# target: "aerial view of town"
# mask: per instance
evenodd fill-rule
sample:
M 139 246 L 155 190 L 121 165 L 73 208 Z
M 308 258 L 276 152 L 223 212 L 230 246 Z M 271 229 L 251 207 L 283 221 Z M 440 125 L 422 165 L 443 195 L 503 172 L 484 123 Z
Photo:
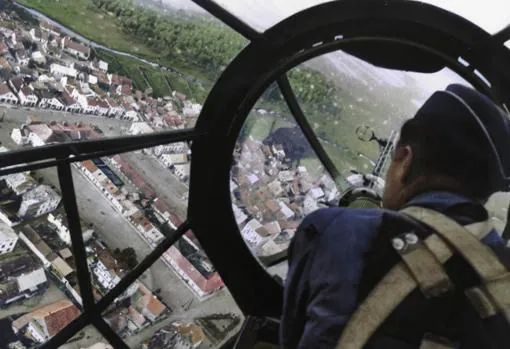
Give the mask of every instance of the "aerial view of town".
M 162 97 L 154 97 L 150 88 L 140 91 L 129 77 L 110 70 L 109 63 L 95 57 L 89 46 L 68 36 L 49 21 L 33 19 L 28 21 L 11 8 L 0 11 L 0 78 L 1 152 L 21 147 L 36 147 L 54 143 L 95 139 L 107 136 L 143 134 L 165 129 L 181 129 L 193 126 L 202 106 L 175 89 Z M 3 340 L 1 348 L 29 348 L 46 341 L 65 327 L 81 313 L 81 301 L 67 218 L 61 203 L 61 194 L 55 168 L 7 175 L 1 178 L 0 229 L 0 314 Z M 105 295 L 164 238 L 160 228 L 165 224 L 175 229 L 185 220 L 190 166 L 190 145 L 182 142 L 131 153 L 73 163 L 73 176 L 77 190 L 83 236 L 96 301 Z M 103 314 L 105 320 L 130 346 L 138 348 L 182 348 L 215 347 L 228 340 L 239 328 L 243 317 L 195 237 L 189 232 L 172 247 Z M 66 344 L 70 348 L 107 348 L 108 344 L 93 328 L 87 328 Z
M 193 128 L 210 89 L 225 66 L 246 43 L 243 38 L 203 15 L 191 15 L 153 1 L 57 0 L 0 1 L 0 152 L 52 144 Z M 32 348 L 50 339 L 80 315 L 82 307 L 71 238 L 56 167 L 0 176 L 0 348 Z M 72 171 L 94 297 L 98 301 L 165 238 L 163 228 L 177 229 L 186 219 L 190 172 L 191 150 L 189 142 L 179 142 L 138 151 L 75 162 Z M 242 237 L 255 257 L 281 282 L 285 279 L 286 263 L 273 263 L 283 258 L 298 225 L 307 214 L 337 202 L 343 185 L 329 176 L 291 117 L 275 85 L 268 89 L 249 116 L 235 149 L 230 184 L 233 211 Z M 238 332 L 244 318 L 211 261 L 190 230 L 170 248 L 102 314 L 107 323 L 131 348 L 218 348 Z M 342 172 L 370 171 L 378 151 L 377 144 L 361 143 L 354 134 L 357 126 L 368 125 L 385 138 L 419 107 L 430 91 L 419 90 L 416 81 L 406 76 L 371 71 L 350 57 L 337 61 L 322 59 L 293 69 L 288 76 L 323 146 Z M 112 348 L 91 325 L 72 338 L 63 348 L 103 349 Z M 325 78 L 325 72 L 334 71 L 335 83 Z M 207 31 L 211 45 L 204 45 L 203 33 Z

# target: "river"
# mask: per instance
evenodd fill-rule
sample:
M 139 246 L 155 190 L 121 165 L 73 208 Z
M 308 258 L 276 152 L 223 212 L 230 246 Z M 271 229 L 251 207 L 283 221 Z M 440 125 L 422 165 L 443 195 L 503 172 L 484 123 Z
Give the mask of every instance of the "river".
M 32 8 L 25 6 L 14 1 L 11 1 L 13 5 L 25 11 L 31 15 L 39 19 L 42 19 L 56 26 L 61 31 L 67 35 L 76 39 L 92 47 L 101 49 L 114 54 L 129 57 L 150 65 L 156 68 L 169 71 L 178 75 L 182 78 L 191 83 L 200 85 L 205 88 L 209 88 L 211 84 L 185 74 L 174 68 L 165 66 L 159 64 L 137 56 L 130 53 L 116 50 L 91 40 L 83 36 L 44 14 Z

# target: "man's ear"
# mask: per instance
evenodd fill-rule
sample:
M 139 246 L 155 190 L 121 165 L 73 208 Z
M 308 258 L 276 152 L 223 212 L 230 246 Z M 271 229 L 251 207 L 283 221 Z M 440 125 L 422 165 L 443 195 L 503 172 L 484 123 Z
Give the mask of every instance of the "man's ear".
M 407 145 L 408 146 L 398 146 L 395 151 L 394 162 L 398 164 L 396 171 L 396 175 L 398 179 L 401 183 L 406 183 L 410 173 L 413 159 L 413 151 L 411 146 Z

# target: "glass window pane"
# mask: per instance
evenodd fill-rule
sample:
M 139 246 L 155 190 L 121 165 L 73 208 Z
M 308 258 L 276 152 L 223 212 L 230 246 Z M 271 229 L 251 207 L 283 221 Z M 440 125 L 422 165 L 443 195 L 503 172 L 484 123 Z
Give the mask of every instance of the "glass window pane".
M 274 83 L 264 94 L 247 118 L 236 147 L 235 162 L 231 174 L 231 189 L 235 216 L 243 238 L 252 252 L 259 260 L 264 267 L 273 266 L 268 268 L 268 272 L 283 279 L 287 276 L 286 262 L 276 263 L 285 258 L 287 249 L 295 230 L 305 215 L 329 203 L 334 204 L 338 198 L 338 192 L 334 182 L 327 173 L 290 113 L 280 94 L 278 87 Z
M 270 0 L 252 0 L 248 1 L 230 0 L 214 0 L 219 4 L 252 26 L 260 30 L 264 30 L 292 15 L 303 10 L 316 5 L 327 2 L 327 0 L 296 0 L 292 1 L 280 0 L 276 1 Z M 471 21 L 492 34 L 503 28 L 510 23 L 510 15 L 507 10 L 507 4 L 506 0 L 490 0 L 486 2 L 474 1 L 467 2 L 462 0 L 423 0 L 422 2 L 429 3 L 460 15 Z
M 28 171 L 2 176 L 0 182 L 2 197 L 0 205 L 0 319 L 5 344 L 21 341 L 26 346 L 44 343 L 57 334 L 81 313 L 81 299 L 77 276 L 75 260 L 71 251 L 71 244 L 63 241 L 62 237 L 69 236 L 67 231 L 62 230 L 54 218 L 58 217 L 62 220 L 66 220 L 65 213 L 61 204 L 61 191 L 58 181 L 54 182 L 50 179 L 57 173 L 55 167 L 42 170 Z M 6 141 L 1 150 L 13 145 Z
M 132 348 L 139 348 L 144 344 L 150 347 L 163 348 L 170 347 L 178 339 L 195 346 L 202 344 L 206 347 L 216 347 L 237 333 L 242 321 L 242 316 L 228 290 L 223 285 L 214 267 L 192 234 L 190 231 L 173 246 L 150 268 L 121 295 L 103 314 L 105 320 L 120 337 Z
M 380 170 L 375 164 L 388 160 L 380 144 L 397 133 L 405 120 L 413 116 L 426 99 L 436 90 L 443 89 L 450 83 L 468 83 L 448 69 L 432 74 L 411 73 L 380 68 L 340 51 L 318 57 L 295 68 L 289 72 L 289 79 L 306 116 L 324 147 L 341 172 L 343 179 L 353 180 L 352 173 L 372 173 L 384 178 L 385 172 Z M 359 131 L 365 129 L 373 133 L 372 141 L 360 139 Z
M 15 85 L 4 87 L 14 93 L 13 102 L 19 101 L 25 114 L 27 109 L 45 120 L 61 120 L 94 123 L 103 130 L 103 136 L 148 133 L 165 129 L 192 127 L 213 84 L 231 60 L 247 43 L 243 37 L 206 13 L 182 10 L 161 2 L 140 3 L 132 1 L 74 0 L 23 0 L 18 3 L 6 3 L 7 10 L 0 27 L 5 28 L 6 36 L 12 28 L 18 39 L 6 44 L 19 46 L 17 51 L 2 52 L 2 76 L 0 83 L 14 79 Z M 26 20 L 6 14 L 14 11 Z M 182 3 L 193 4 L 190 0 Z M 17 72 L 24 75 L 16 77 Z M 7 114 L 16 114 L 15 110 Z

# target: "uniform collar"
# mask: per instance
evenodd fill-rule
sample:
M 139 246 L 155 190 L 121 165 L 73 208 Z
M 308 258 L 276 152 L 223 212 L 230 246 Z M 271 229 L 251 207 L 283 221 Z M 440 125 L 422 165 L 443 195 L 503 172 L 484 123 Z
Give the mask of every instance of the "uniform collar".
M 463 205 L 483 208 L 483 205 L 479 202 L 467 197 L 456 193 L 444 191 L 433 191 L 431 192 L 423 193 L 416 196 L 407 202 L 404 207 L 413 206 L 415 205 L 434 209 L 439 211 L 443 211 L 448 210 L 454 206 Z

